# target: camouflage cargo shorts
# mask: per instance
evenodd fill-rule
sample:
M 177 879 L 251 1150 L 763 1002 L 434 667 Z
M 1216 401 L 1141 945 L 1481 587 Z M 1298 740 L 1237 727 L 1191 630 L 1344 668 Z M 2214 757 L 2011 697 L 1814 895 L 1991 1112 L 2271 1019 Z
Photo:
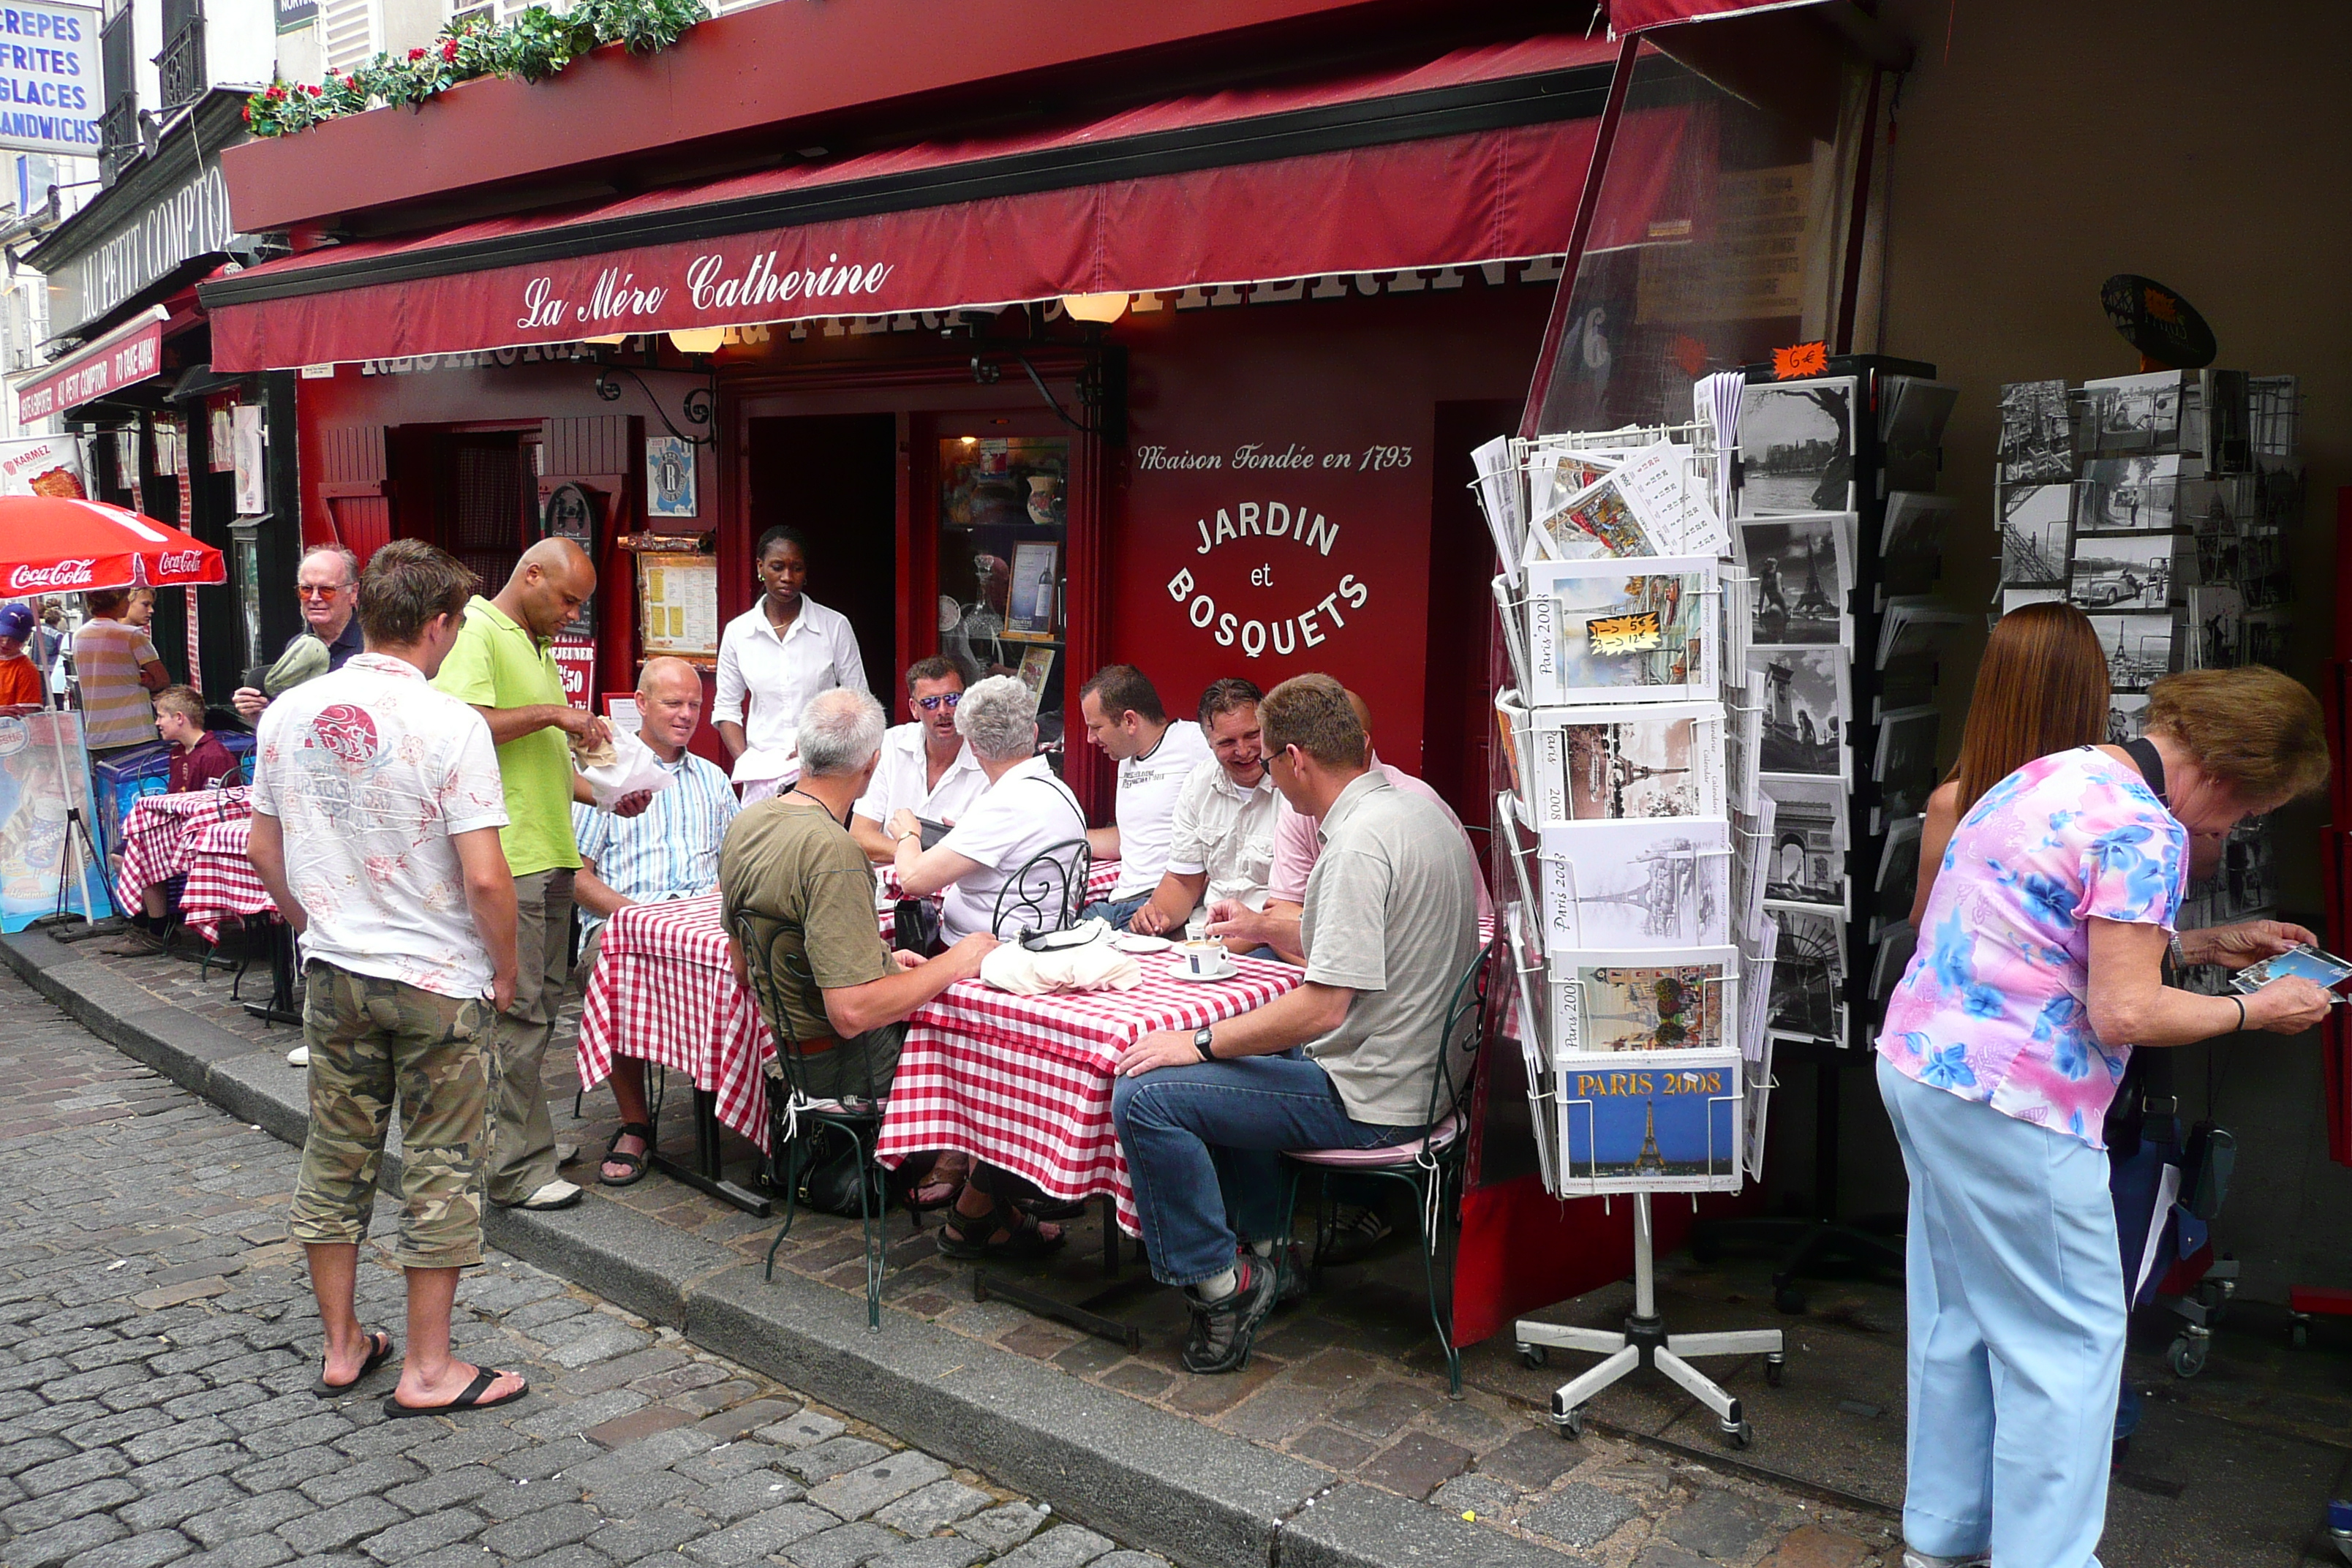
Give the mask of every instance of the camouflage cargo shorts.
M 480 1262 L 484 1171 L 490 1146 L 487 1002 L 442 996 L 396 981 L 360 975 L 314 959 L 305 969 L 304 1034 L 310 1051 L 308 1125 L 289 1232 L 298 1243 L 356 1243 L 364 1238 L 372 1211 L 393 1105 L 400 1105 L 404 1142 L 399 1194 L 404 1211 L 394 1260 L 404 1268 L 458 1268 Z

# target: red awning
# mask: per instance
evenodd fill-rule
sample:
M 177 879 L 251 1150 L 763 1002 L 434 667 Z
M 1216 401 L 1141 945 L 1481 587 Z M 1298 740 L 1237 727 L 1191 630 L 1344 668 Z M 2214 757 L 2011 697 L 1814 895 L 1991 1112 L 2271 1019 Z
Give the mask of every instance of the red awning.
M 1557 36 L 1456 52 L 1416 68 L 1302 87 L 1239 90 L 1154 104 L 1054 132 L 924 144 L 663 189 L 546 214 L 484 220 L 419 237 L 326 247 L 205 284 L 215 370 L 234 372 L 570 342 L 591 336 L 979 307 L 1070 294 L 1150 291 L 1329 274 L 1453 266 L 1553 254 L 1564 247 L 1614 51 L 1605 40 Z M 1666 108 L 1631 112 L 1619 132 L 1624 155 L 1670 162 L 1685 114 Z M 1652 214 L 1639 214 L 1593 247 L 1636 242 Z
M 161 374 L 161 351 L 168 312 L 157 305 L 125 325 L 44 369 L 17 387 L 18 422 L 27 425 Z
M 1605 0 L 1611 28 L 1622 35 L 1693 21 L 1711 20 L 1822 3 L 1825 0 Z

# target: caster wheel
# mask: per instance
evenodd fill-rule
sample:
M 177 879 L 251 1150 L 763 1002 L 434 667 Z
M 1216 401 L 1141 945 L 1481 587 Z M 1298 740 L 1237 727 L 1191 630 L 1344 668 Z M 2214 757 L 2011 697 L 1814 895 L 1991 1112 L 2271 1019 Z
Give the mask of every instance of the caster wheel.
M 1776 1287 L 1773 1297 L 1773 1303 L 1777 1310 L 1789 1315 L 1802 1315 L 1807 1310 L 1808 1302 L 1804 1293 L 1791 1286 Z
M 1517 1348 L 1517 1358 L 1521 1365 L 1529 1370 L 1540 1370 L 1548 1364 L 1548 1346 L 1520 1343 Z
M 2171 1342 L 2168 1357 L 2170 1367 L 2177 1376 L 2185 1380 L 2198 1375 L 2204 1368 L 2209 1352 L 2209 1342 L 2182 1336 Z
M 1584 1427 L 1583 1407 L 1580 1405 L 1573 1408 L 1563 1417 L 1558 1420 L 1557 1425 L 1563 1440 L 1575 1440 L 1582 1437 Z
M 1769 1387 L 1780 1387 L 1784 1380 L 1786 1361 L 1784 1354 L 1769 1354 L 1764 1363 L 1764 1377 Z
M 1751 1446 L 1753 1439 L 1752 1426 L 1743 1419 L 1736 1427 L 1726 1429 L 1723 1434 L 1726 1444 L 1734 1450 L 1744 1450 Z
M 2292 1346 L 2298 1350 L 2307 1348 L 2308 1341 L 2308 1327 L 2305 1323 L 2298 1322 L 2292 1326 L 2290 1334 Z

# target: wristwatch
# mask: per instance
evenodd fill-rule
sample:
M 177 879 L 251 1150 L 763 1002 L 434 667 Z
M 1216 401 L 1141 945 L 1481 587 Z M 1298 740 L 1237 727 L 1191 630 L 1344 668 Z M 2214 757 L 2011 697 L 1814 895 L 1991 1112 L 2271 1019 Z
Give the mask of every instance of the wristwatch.
M 1202 1061 L 1206 1062 L 1215 1059 L 1212 1049 L 1213 1029 L 1209 1026 L 1202 1026 L 1193 1033 L 1192 1041 Z

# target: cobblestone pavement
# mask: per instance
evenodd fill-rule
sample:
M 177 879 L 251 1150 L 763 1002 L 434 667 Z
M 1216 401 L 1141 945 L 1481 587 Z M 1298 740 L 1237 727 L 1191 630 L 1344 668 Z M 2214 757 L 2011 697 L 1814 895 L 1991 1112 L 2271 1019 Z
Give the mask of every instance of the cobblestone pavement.
M 455 1339 L 467 1359 L 525 1372 L 534 1393 L 518 1405 L 471 1417 L 386 1421 L 377 1403 L 397 1376 L 387 1364 L 348 1396 L 312 1395 L 320 1336 L 298 1248 L 283 1237 L 297 1152 L 121 1057 L 9 977 L 0 983 L 0 1561 L 15 1568 L 137 1568 L 173 1562 L 256 1568 L 285 1563 L 474 1568 L 504 1562 L 566 1568 L 649 1563 L 717 1568 L 768 1560 L 809 1568 L 1153 1568 L 1160 1563 L 877 1431 L 827 1411 L 531 1267 L 497 1255 L 462 1282 Z M 363 1321 L 402 1330 L 402 1280 L 378 1254 L 359 1285 Z
M 1146 1348 L 1137 1356 L 999 1301 L 975 1302 L 961 1277 L 935 1258 L 929 1232 L 910 1235 L 894 1224 L 887 1296 L 895 1307 L 1251 1442 L 1332 1470 L 1334 1482 L 1350 1479 L 1428 1503 L 1601 1568 L 1876 1568 L 1901 1560 L 1888 1517 L 1830 1508 L 1796 1491 L 1753 1482 L 1736 1473 L 1596 1434 L 1565 1444 L 1535 1414 L 1558 1377 L 1519 1370 L 1503 1339 L 1473 1352 L 1483 1372 L 1463 1401 L 1445 1400 L 1410 1249 L 1389 1258 L 1387 1272 L 1406 1271 L 1410 1289 L 1370 1270 L 1334 1279 L 1316 1308 L 1279 1315 L 1243 1375 L 1192 1378 L 1175 1364 L 1181 1313 L 1171 1292 L 1146 1292 L 1121 1310 L 1144 1324 Z M 549 1439 L 578 1436 L 571 1451 L 580 1456 L 666 1437 L 729 1400 L 800 1402 L 752 1373 L 733 1368 L 521 1264 L 505 1260 L 460 1289 L 459 1353 L 530 1372 L 535 1394 L 504 1426 L 526 1431 L 556 1398 L 603 1399 Z M 0 972 L 0 1012 L 55 1020 L 48 1037 L 74 1042 L 69 1052 L 53 1044 L 36 1053 L 47 1060 L 89 1054 L 88 1069 L 47 1074 L 35 1083 L 107 1073 L 167 1102 L 168 1113 L 238 1136 L 235 1154 L 208 1153 L 202 1172 L 180 1175 L 167 1158 L 155 1164 L 212 1202 L 227 1164 L 274 1174 L 255 1178 L 234 1222 L 197 1236 L 183 1212 L 142 1214 L 141 1237 L 170 1236 L 133 1256 L 120 1240 L 103 1261 L 129 1255 L 142 1284 L 194 1268 L 194 1279 L 209 1279 L 234 1260 L 246 1232 L 263 1254 L 196 1305 L 205 1316 L 247 1310 L 245 1293 L 271 1279 L 269 1344 L 294 1347 L 285 1365 L 316 1353 L 317 1333 L 298 1258 L 271 1251 L 283 1236 L 283 1194 L 292 1183 L 295 1152 L 234 1123 L 112 1053 Z M 757 1260 L 773 1234 L 773 1222 L 755 1219 L 668 1183 L 651 1181 L 617 1192 L 591 1186 L 591 1202 L 620 1202 Z M 264 1030 L 228 999 L 226 980 L 166 958 L 110 961 L 110 966 L 163 998 L 277 1049 L 295 1038 L 287 1028 Z M 862 1249 L 853 1224 L 804 1214 L 778 1266 L 849 1290 L 863 1291 Z M 60 1081 L 15 1110 L 0 1087 L 0 1175 L 20 1158 L 18 1134 L 93 1110 L 105 1119 L 131 1113 L 79 1104 L 93 1091 Z M 610 1131 L 609 1095 L 591 1096 L 587 1122 L 571 1121 L 568 1051 L 550 1052 L 549 1084 L 562 1138 L 581 1141 L 591 1152 L 565 1173 L 593 1182 L 591 1161 Z M 803 1568 L 849 1568 L 895 1536 L 861 1523 L 848 1556 L 798 1556 L 795 1543 L 780 1538 L 768 1551 Z M 1076 1295 L 1092 1287 L 1095 1252 L 1088 1231 L 1050 1268 Z M 965 1564 L 962 1526 L 936 1541 L 903 1543 L 917 1568 Z M 367 1321 L 399 1328 L 397 1279 L 387 1268 L 372 1283 L 381 1303 Z M 597 1525 L 579 1541 L 598 1556 L 567 1544 L 561 1565 L 614 1561 Z M 102 1199 L 89 1200 L 79 1177 L 52 1188 L 100 1205 L 91 1226 L 122 1225 Z M 600 1494 L 574 1489 L 559 1500 L 579 1519 L 605 1506 Z M 711 1458 L 700 1455 L 669 1471 L 707 1488 Z M 135 1300 L 138 1293 L 116 1280 L 92 1289 L 93 1299 Z M 490 1559 L 474 1543 L 434 1562 L 478 1563 Z M 354 1425 L 377 1417 L 372 1400 L 340 1408 Z M 628 1491 L 613 1507 L 625 1513 L 655 1493 Z M 711 1392 L 671 1386 L 671 1376 L 705 1378 Z M 1059 1557 L 1020 1561 L 1013 1568 L 1066 1568 Z M 630 1356 L 659 1354 L 661 1364 L 629 1373 Z M 304 1388 L 315 1372 L 305 1360 L 287 1385 Z M 363 1539 L 356 1561 L 391 1562 Z M 14 1080 L 5 1072 L 14 1044 L 0 1047 L 0 1086 Z M 101 1144 L 89 1150 L 101 1170 L 116 1169 Z M 484 1504 L 458 1500 L 489 1528 Z M 1692 1443 L 1712 1445 L 1710 1416 Z M 47 1159 L 50 1145 L 38 1137 L 33 1164 Z M 0 1444 L 15 1436 L 12 1422 L 0 1418 Z M 892 1445 L 887 1436 L 861 1430 L 862 1440 Z M 508 1300 L 527 1280 L 539 1294 Z M 985 1483 L 967 1474 L 957 1484 L 985 1490 Z M 660 1497 L 672 1514 L 692 1504 Z M 743 1461 L 753 1466 L 781 1462 L 772 1454 Z M 397 1487 L 381 1494 L 397 1507 L 404 1498 Z M 796 1493 L 801 1478 L 787 1471 L 787 1493 Z M 781 1435 L 754 1434 L 756 1442 L 773 1446 Z M 1139 1553 L 1112 1568 L 1141 1568 Z M 89 1141 L 76 1132 L 68 1146 L 79 1151 Z M 670 1542 L 653 1549 L 676 1563 Z M 16 1309 L 0 1303 L 0 1325 Z M 0 1326 L 0 1347 L 16 1331 Z M 501 1541 L 479 1535 L 495 1553 Z M 0 1363 L 0 1387 L 12 1370 Z

